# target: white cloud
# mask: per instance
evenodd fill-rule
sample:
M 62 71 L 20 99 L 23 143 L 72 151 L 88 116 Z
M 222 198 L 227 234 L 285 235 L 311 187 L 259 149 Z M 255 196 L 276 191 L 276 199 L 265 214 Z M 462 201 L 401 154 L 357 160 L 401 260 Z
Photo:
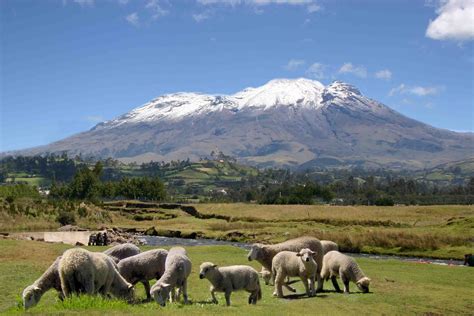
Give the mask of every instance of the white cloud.
M 73 2 L 78 4 L 83 7 L 88 6 L 93 6 L 94 4 L 94 0 L 73 0 Z
M 305 64 L 305 60 L 299 59 L 290 59 L 287 64 L 282 68 L 284 68 L 289 71 L 293 71 L 297 69 Z
M 431 95 L 435 95 L 441 92 L 444 88 L 442 87 L 434 87 L 436 86 L 429 87 L 417 86 L 409 87 L 402 83 L 398 86 L 390 90 L 389 95 L 390 96 L 392 96 L 396 94 L 409 94 L 419 96 L 421 97 Z
M 474 0 L 442 0 L 438 2 L 439 6 L 436 12 L 438 15 L 435 19 L 430 21 L 426 31 L 426 36 L 436 40 L 455 40 L 457 41 L 474 40 Z
M 379 79 L 388 80 L 390 80 L 392 76 L 392 72 L 391 71 L 387 69 L 383 69 L 383 70 L 378 71 L 375 73 L 375 77 Z
M 313 13 L 318 11 L 322 8 L 317 4 L 317 0 L 197 0 L 197 3 L 203 5 L 223 5 L 230 6 L 234 7 L 240 5 L 246 5 L 250 6 L 259 7 L 270 5 L 285 5 L 302 6 L 306 6 L 309 13 Z M 262 13 L 261 9 L 256 9 L 256 13 L 260 14 Z
M 132 25 L 135 26 L 139 26 L 140 22 L 140 20 L 137 12 L 135 12 L 128 15 L 127 15 L 125 19 Z
M 324 64 L 320 63 L 313 63 L 306 71 L 306 75 L 313 78 L 317 79 L 321 79 L 325 78 L 325 74 L 324 71 L 326 67 Z
M 193 14 L 192 16 L 195 21 L 199 23 L 200 22 L 210 18 L 211 16 L 211 12 L 209 11 L 205 11 L 197 14 Z
M 162 5 L 161 5 L 159 0 L 150 0 L 146 3 L 145 8 L 149 9 L 152 13 L 152 19 L 157 19 L 168 14 L 170 12 L 167 10 L 163 9 Z
M 338 73 L 345 74 L 343 73 L 348 73 L 353 74 L 357 76 L 362 78 L 366 78 L 367 76 L 367 71 L 365 67 L 361 66 L 356 66 L 351 63 L 344 63 L 339 70 Z
M 310 14 L 311 13 L 317 12 L 321 10 L 321 6 L 318 6 L 320 5 L 313 3 L 315 4 L 308 5 L 307 10 Z

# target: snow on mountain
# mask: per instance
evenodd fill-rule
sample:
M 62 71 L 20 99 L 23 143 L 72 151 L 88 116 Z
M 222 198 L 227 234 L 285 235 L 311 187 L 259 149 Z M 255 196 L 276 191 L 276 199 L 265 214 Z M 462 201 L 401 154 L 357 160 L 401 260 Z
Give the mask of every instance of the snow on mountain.
M 275 79 L 260 87 L 256 88 L 249 88 L 235 94 L 232 97 L 238 105 L 239 108 L 252 107 L 267 109 L 275 106 L 284 105 L 293 105 L 307 107 L 321 107 L 322 93 L 325 87 L 320 82 L 301 78 L 299 79 Z
M 337 81 L 326 87 L 318 81 L 300 78 L 298 79 L 274 79 L 262 86 L 255 88 L 248 88 L 231 95 L 212 95 L 196 93 L 177 93 L 160 96 L 140 107 L 116 119 L 99 124 L 97 127 L 114 127 L 124 124 L 157 121 L 164 119 L 169 120 L 178 120 L 192 116 L 197 116 L 225 109 L 235 111 L 246 109 L 254 109 L 267 110 L 279 106 L 290 106 L 316 109 L 321 108 L 326 100 L 345 102 L 350 98 L 356 96 L 362 97 L 356 88 L 348 84 Z

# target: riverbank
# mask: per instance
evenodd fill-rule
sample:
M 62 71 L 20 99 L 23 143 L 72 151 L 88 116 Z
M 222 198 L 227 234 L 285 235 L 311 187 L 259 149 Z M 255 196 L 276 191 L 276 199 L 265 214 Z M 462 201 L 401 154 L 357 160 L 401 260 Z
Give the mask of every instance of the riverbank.
M 137 201 L 116 201 L 99 205 L 84 205 L 75 217 L 77 225 L 92 230 L 113 228 L 133 234 L 198 239 L 212 239 L 248 243 L 258 242 L 267 243 L 274 243 L 302 235 L 311 235 L 321 239 L 332 240 L 338 243 L 343 252 L 462 260 L 464 255 L 471 252 L 474 247 L 474 207 L 457 205 L 447 206 L 399 206 L 391 207 L 359 206 L 299 205 L 263 205 L 236 203 L 232 204 L 205 204 L 189 205 L 149 203 Z M 44 217 L 37 215 L 34 219 L 24 215 L 0 214 L 3 230 L 39 231 L 42 222 L 47 219 L 44 230 L 54 230 L 60 225 L 51 220 L 52 216 Z

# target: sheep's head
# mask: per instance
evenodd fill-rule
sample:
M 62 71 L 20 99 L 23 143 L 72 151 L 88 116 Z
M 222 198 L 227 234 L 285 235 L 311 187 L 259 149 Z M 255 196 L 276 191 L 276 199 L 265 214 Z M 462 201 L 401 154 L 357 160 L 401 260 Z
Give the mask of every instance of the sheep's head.
M 263 249 L 265 246 L 266 245 L 256 243 L 252 245 L 248 255 L 248 259 L 249 261 L 256 260 L 263 258 Z
M 217 268 L 217 265 L 216 265 L 211 262 L 203 262 L 200 267 L 200 271 L 199 275 L 200 279 L 204 279 L 205 278 L 216 268 Z
M 171 285 L 166 283 L 156 283 L 155 285 L 150 292 L 151 295 L 158 304 L 164 307 L 166 305 L 166 301 L 169 297 L 171 289 Z
M 270 271 L 266 270 L 267 269 L 262 269 L 262 271 L 260 273 L 266 285 L 269 285 L 270 284 L 271 276 L 272 276 Z
M 316 257 L 317 253 L 307 248 L 300 250 L 297 254 L 296 252 L 296 256 L 301 257 L 301 260 L 305 263 L 314 262 Z
M 130 302 L 133 301 L 134 297 L 134 289 L 133 285 L 127 282 L 126 286 L 125 287 L 121 287 L 114 293 L 113 294 L 120 298 L 124 299 Z
M 35 285 L 31 285 L 24 289 L 24 290 L 22 295 L 24 308 L 27 309 L 32 307 L 36 305 L 39 301 L 43 293 L 42 292 L 40 288 Z
M 368 293 L 369 291 L 369 285 L 371 281 L 370 279 L 371 278 L 365 277 L 358 280 L 356 284 L 359 289 L 364 293 Z

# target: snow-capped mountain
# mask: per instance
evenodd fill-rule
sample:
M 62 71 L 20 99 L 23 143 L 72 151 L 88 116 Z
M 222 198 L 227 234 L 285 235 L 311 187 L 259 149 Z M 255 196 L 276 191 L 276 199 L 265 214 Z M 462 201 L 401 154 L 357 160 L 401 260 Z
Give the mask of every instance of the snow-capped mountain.
M 100 123 L 91 130 L 48 145 L 19 152 L 21 154 L 31 154 L 68 151 L 70 155 L 80 154 L 118 158 L 135 161 L 185 159 L 198 159 L 209 155 L 211 151 L 219 150 L 244 162 L 262 165 L 310 166 L 315 165 L 358 165 L 423 168 L 450 161 L 466 159 L 474 155 L 474 135 L 457 133 L 434 128 L 406 117 L 378 102 L 366 97 L 354 86 L 338 81 L 326 86 L 316 80 L 301 79 L 276 79 L 256 88 L 248 88 L 231 95 L 212 95 L 186 92 L 163 95 L 115 119 Z

